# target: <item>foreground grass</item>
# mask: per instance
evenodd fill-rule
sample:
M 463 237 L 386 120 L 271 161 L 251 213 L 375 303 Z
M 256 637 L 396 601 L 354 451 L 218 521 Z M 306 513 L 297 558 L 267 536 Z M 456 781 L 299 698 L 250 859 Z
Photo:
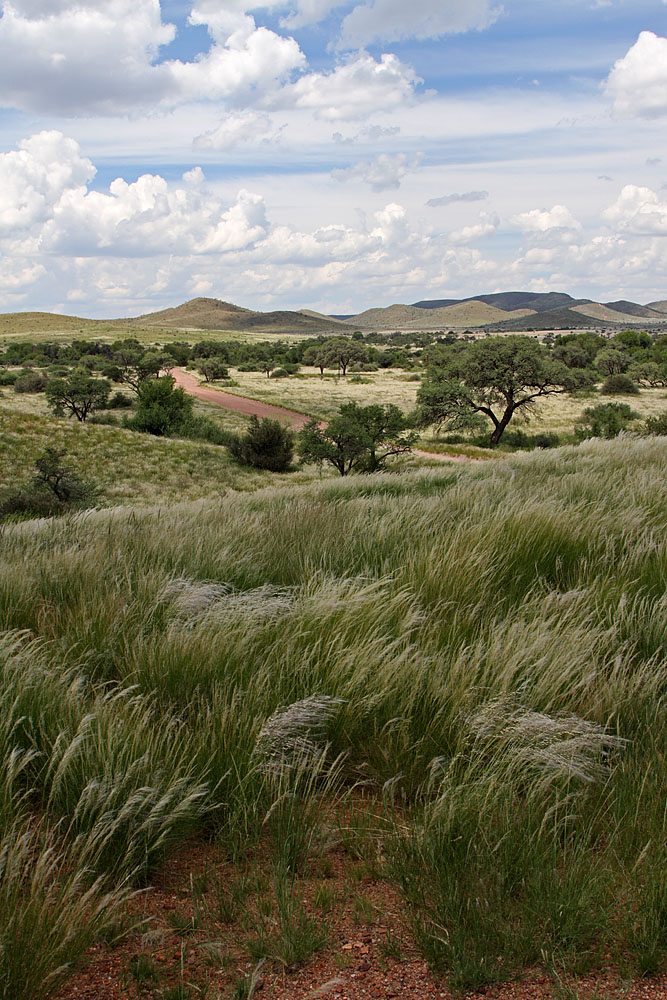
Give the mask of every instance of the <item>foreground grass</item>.
M 68 520 L 11 525 L 1 531 L 0 628 L 8 632 L 0 659 L 0 761 L 23 760 L 18 789 L 32 790 L 23 806 L 89 847 L 90 880 L 146 879 L 186 831 L 206 832 L 239 860 L 261 836 L 275 870 L 277 905 L 286 909 L 293 878 L 325 848 L 329 804 L 361 780 L 374 800 L 365 829 L 381 850 L 385 876 L 400 886 L 409 905 L 415 937 L 430 964 L 460 990 L 509 976 L 540 960 L 576 972 L 613 959 L 627 973 L 647 974 L 664 967 L 667 938 L 666 713 L 667 439 L 625 439 L 455 468 L 328 481 L 152 510 L 90 512 Z M 0 816 L 8 838 L 17 819 L 12 796 Z M 258 951 L 284 955 L 273 938 Z

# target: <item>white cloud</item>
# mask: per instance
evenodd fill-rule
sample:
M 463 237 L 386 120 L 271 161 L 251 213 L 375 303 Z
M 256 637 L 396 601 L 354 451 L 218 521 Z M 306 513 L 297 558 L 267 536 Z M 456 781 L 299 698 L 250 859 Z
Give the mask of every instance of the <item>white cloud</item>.
M 511 221 L 525 233 L 545 233 L 554 229 L 575 230 L 581 230 L 581 225 L 572 215 L 568 208 L 562 205 L 555 205 L 551 210 L 537 209 L 518 214 Z
M 108 192 L 92 191 L 86 187 L 95 174 L 93 164 L 81 155 L 77 143 L 56 132 L 44 132 L 21 143 L 20 150 L 0 155 L 0 235 L 5 237 L 4 251 L 69 254 L 79 256 L 153 256 L 167 253 L 198 254 L 218 253 L 247 247 L 265 235 L 267 228 L 263 198 L 242 189 L 233 205 L 226 207 L 206 184 L 202 171 L 197 168 L 184 174 L 180 185 L 170 186 L 161 176 L 146 174 L 130 184 L 119 178 L 110 183 Z
M 494 235 L 500 224 L 499 218 L 496 214 L 480 213 L 478 224 L 467 226 L 455 231 L 450 234 L 450 240 L 455 243 L 469 243 L 485 237 Z
M 616 202 L 605 211 L 604 216 L 608 221 L 615 224 L 624 232 L 629 232 L 639 235 L 667 235 L 667 202 L 661 200 L 658 194 L 649 188 L 632 185 L 626 185 L 622 190 Z
M 357 6 L 343 19 L 339 44 L 343 48 L 355 48 L 382 41 L 394 41 L 407 38 L 424 39 L 486 28 L 495 21 L 501 11 L 490 6 L 489 0 L 466 0 L 465 4 L 458 0 L 412 0 L 411 4 L 403 0 L 371 0 Z
M 399 188 L 401 181 L 408 171 L 416 168 L 422 158 L 421 153 L 411 157 L 404 153 L 392 154 L 382 153 L 371 159 L 364 159 L 359 161 L 351 167 L 334 169 L 331 173 L 332 177 L 341 182 L 353 180 L 359 180 L 368 185 L 376 192 Z
M 255 145 L 261 142 L 267 144 L 273 143 L 279 140 L 282 128 L 275 129 L 270 116 L 250 110 L 229 114 L 216 128 L 196 137 L 194 141 L 194 147 L 198 149 L 229 150 L 241 145 Z
M 661 37 L 649 31 L 643 31 L 624 57 L 616 62 L 606 82 L 605 93 L 612 99 L 615 112 L 621 116 L 655 118 L 667 115 L 667 38 Z
M 284 108 L 289 107 L 312 110 L 317 117 L 332 121 L 363 118 L 375 113 L 387 111 L 410 102 L 414 96 L 414 88 L 420 81 L 412 68 L 404 64 L 393 54 L 383 54 L 378 62 L 366 52 L 362 53 L 328 73 L 312 73 L 302 77 L 295 83 L 286 86 L 273 97 L 266 97 L 265 105 L 270 108 Z

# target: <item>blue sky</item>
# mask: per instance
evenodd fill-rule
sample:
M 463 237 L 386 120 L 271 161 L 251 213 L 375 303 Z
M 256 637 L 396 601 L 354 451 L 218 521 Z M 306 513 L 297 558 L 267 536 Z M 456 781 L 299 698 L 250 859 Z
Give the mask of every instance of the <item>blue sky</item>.
M 661 0 L 506 0 L 344 0 L 270 0 L 264 8 L 230 0 L 2 0 L 0 24 L 0 310 L 48 309 L 89 316 L 135 315 L 206 294 L 258 309 L 307 307 L 327 312 L 355 312 L 371 306 L 513 289 L 560 290 L 605 301 L 623 297 L 645 302 L 667 298 L 667 4 Z

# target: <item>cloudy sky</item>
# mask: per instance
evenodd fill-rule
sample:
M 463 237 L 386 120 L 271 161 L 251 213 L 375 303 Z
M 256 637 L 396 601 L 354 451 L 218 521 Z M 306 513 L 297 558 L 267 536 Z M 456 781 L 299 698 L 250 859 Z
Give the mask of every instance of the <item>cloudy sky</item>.
M 667 297 L 667 0 L 267 0 L 259 6 L 245 0 L 0 0 L 0 311 L 42 309 L 96 317 L 135 315 L 206 294 L 255 309 L 300 308 L 352 313 L 371 306 L 514 289 L 559 290 L 604 301 L 624 297 L 643 302 Z

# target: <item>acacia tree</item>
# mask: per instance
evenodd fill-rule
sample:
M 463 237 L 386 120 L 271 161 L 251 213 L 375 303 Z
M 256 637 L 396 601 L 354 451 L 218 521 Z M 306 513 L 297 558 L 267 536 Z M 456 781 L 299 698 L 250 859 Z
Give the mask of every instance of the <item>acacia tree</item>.
M 327 367 L 339 367 L 345 378 L 347 369 L 350 363 L 367 361 L 368 355 L 365 347 L 350 338 L 344 337 L 332 337 L 325 342 L 323 358 Z
M 45 393 L 49 406 L 59 417 L 68 413 L 79 421 L 84 423 L 90 413 L 104 405 L 108 398 L 111 386 L 107 379 L 95 379 L 84 373 L 75 373 L 67 378 L 56 378 L 46 384 Z
M 341 406 L 338 414 L 324 428 L 315 420 L 308 422 L 300 433 L 298 449 L 302 464 L 330 464 L 344 477 L 353 470 L 361 472 L 373 472 L 382 470 L 390 457 L 408 452 L 419 436 L 411 430 L 411 421 L 400 409 L 392 404 L 383 406 L 375 404 L 364 407 L 352 402 Z
M 450 429 L 468 429 L 479 426 L 487 417 L 494 426 L 489 440 L 492 447 L 498 444 L 508 424 L 517 413 L 528 419 L 538 399 L 552 395 L 590 387 L 593 383 L 592 377 L 585 371 L 569 368 L 561 362 L 554 360 L 546 349 L 531 338 L 516 335 L 504 337 L 492 337 L 474 342 L 459 352 L 444 356 L 440 365 L 432 368 L 428 378 L 422 384 L 417 395 L 417 425 L 422 426 L 445 426 Z

